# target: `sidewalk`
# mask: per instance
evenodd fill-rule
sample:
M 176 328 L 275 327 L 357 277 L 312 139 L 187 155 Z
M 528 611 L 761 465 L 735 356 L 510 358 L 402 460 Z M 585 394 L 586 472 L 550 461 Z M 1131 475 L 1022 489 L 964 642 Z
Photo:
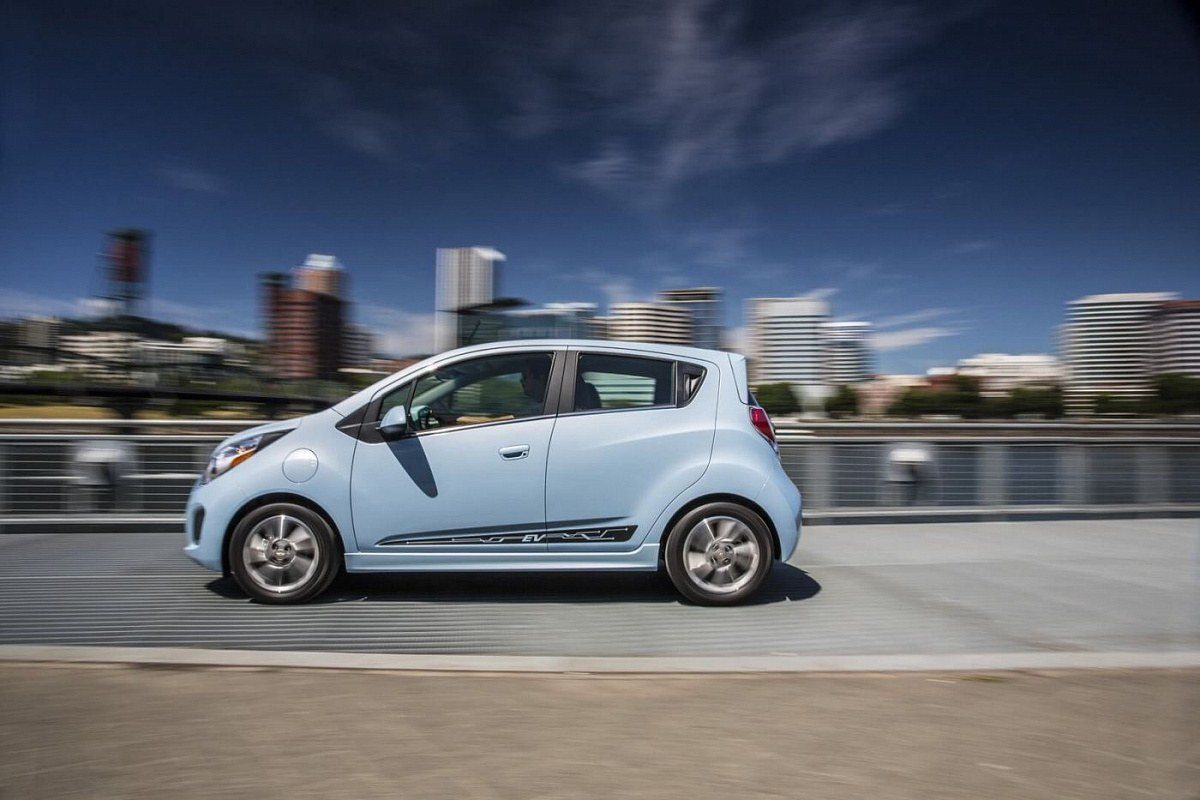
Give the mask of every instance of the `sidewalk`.
M 212 797 L 283 798 L 721 798 L 998 798 L 1194 798 L 1200 777 L 1196 720 L 1200 718 L 1200 670 L 951 673 L 643 676 L 535 675 L 456 675 L 249 668 L 133 667 L 1 664 L 0 669 L 0 798 Z

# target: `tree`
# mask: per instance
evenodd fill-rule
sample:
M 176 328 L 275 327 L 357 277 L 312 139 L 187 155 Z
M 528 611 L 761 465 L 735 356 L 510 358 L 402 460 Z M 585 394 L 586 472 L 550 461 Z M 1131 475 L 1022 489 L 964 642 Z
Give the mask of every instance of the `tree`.
M 956 416 L 969 419 L 977 419 L 988 415 L 993 407 L 980 395 L 978 379 L 970 376 L 954 375 L 946 386 L 934 388 L 914 387 L 907 390 L 888 407 L 887 414 L 894 416 L 916 417 L 930 415 Z
M 840 385 L 832 396 L 825 401 L 825 412 L 833 417 L 854 416 L 859 415 L 859 397 L 854 388 L 848 385 Z
M 1094 413 L 1099 416 L 1114 415 L 1130 416 L 1146 413 L 1147 409 L 1144 401 L 1119 397 L 1106 393 L 1099 394 L 1094 403 Z
M 1165 414 L 1191 414 L 1200 413 L 1200 377 L 1177 373 L 1169 373 L 1156 376 L 1154 380 L 1156 413 Z
M 772 383 L 758 386 L 755 390 L 755 396 L 760 406 L 772 415 L 783 415 L 795 413 L 799 408 L 799 402 L 789 383 Z
M 1060 386 L 1050 387 L 1015 387 L 1000 404 L 1001 416 L 1038 415 L 1048 419 L 1060 418 L 1064 412 L 1062 392 Z

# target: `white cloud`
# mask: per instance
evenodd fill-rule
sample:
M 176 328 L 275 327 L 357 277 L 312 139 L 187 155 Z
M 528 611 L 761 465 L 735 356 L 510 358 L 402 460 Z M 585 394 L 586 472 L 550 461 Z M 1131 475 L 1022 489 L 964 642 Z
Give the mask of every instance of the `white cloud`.
M 878 351 L 890 351 L 910 348 L 961 333 L 959 328 L 935 326 L 927 326 L 894 330 L 874 333 L 871 340 L 872 346 Z
M 926 322 L 946 317 L 957 313 L 956 309 L 934 307 L 883 318 L 873 324 L 876 329 L 894 328 Z
M 169 165 L 158 168 L 158 177 L 168 186 L 179 190 L 204 194 L 223 194 L 226 190 L 224 182 L 216 175 L 201 169 L 180 165 Z
M 65 299 L 35 294 L 8 288 L 0 288 L 0 318 L 14 318 L 38 316 L 80 317 L 91 316 L 94 310 L 91 298 Z
M 242 309 L 223 306 L 200 306 L 151 296 L 143 301 L 143 308 L 148 316 L 200 330 L 218 331 L 254 339 L 259 334 L 252 326 L 246 326 L 246 320 L 255 318 Z M 7 288 L 0 288 L 0 318 L 17 318 L 35 316 L 52 316 L 87 319 L 103 316 L 112 310 L 112 301 L 95 297 L 61 298 L 25 292 Z
M 990 249 L 996 246 L 996 241 L 977 239 L 958 242 L 953 244 L 948 248 L 948 252 L 955 255 L 963 255 L 975 253 Z
M 357 309 L 360 321 L 375 335 L 376 350 L 387 355 L 396 357 L 431 353 L 434 348 L 435 315 L 431 313 L 418 313 L 377 305 L 359 305 Z
M 507 84 L 515 95 L 516 111 L 506 123 L 513 135 L 533 137 L 562 129 L 576 130 L 588 150 L 564 170 L 570 176 L 640 206 L 660 204 L 681 183 L 693 177 L 746 165 L 774 163 L 796 154 L 869 137 L 891 125 L 906 107 L 907 97 L 898 60 L 927 38 L 935 24 L 908 9 L 875 5 L 818 12 L 752 41 L 746 35 L 746 11 L 719 6 L 707 0 L 672 0 L 664 4 L 634 4 L 617 11 L 605 4 L 556 14 L 520 48 L 521 60 L 510 67 Z
M 393 163 L 399 158 L 401 139 L 406 127 L 397 116 L 365 106 L 344 81 L 326 75 L 318 78 L 313 85 L 309 97 L 308 110 L 319 132 L 353 151 L 385 163 Z
M 798 298 L 815 301 L 823 301 L 831 299 L 838 294 L 840 289 L 832 287 L 821 287 L 798 295 Z

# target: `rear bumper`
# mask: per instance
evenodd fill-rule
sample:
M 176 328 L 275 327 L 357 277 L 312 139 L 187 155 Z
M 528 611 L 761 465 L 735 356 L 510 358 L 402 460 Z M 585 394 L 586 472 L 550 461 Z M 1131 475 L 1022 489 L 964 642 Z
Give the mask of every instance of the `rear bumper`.
M 765 483 L 754 500 L 768 515 L 779 537 L 780 551 L 780 560 L 787 561 L 793 556 L 798 545 L 801 531 L 802 499 L 798 489 L 780 468 L 777 475 L 772 475 Z

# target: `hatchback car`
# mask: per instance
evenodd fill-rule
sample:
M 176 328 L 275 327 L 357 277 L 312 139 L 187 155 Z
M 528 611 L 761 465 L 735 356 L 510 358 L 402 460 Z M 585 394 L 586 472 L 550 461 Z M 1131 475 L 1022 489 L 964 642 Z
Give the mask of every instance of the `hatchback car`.
M 480 345 L 439 354 L 382 380 L 320 413 L 252 428 L 221 442 L 191 493 L 186 512 L 186 553 L 203 566 L 230 574 L 247 594 L 266 603 L 293 603 L 312 599 L 327 588 L 342 568 L 349 572 L 521 570 L 664 570 L 682 596 L 701 604 L 731 604 L 747 599 L 761 586 L 775 561 L 789 559 L 798 543 L 801 497 L 781 467 L 772 423 L 750 394 L 744 357 L 719 351 L 630 343 L 540 340 Z

